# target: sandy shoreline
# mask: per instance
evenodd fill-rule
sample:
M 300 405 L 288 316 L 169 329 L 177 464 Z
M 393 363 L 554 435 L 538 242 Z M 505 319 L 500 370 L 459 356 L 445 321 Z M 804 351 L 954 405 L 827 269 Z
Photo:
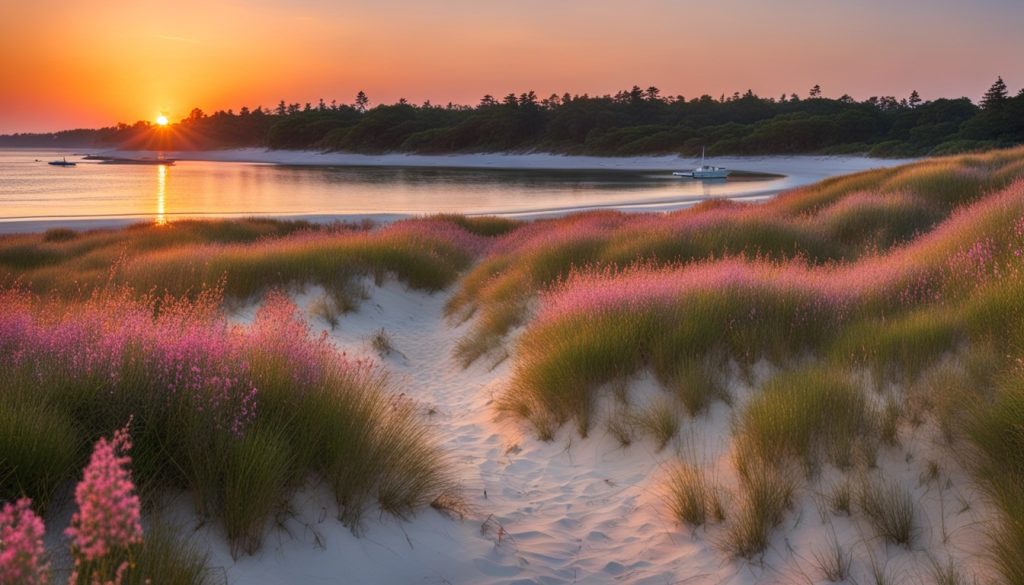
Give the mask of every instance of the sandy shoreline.
M 190 161 L 236 162 L 307 166 L 357 166 L 422 167 L 513 170 L 672 171 L 691 168 L 699 164 L 699 157 L 682 157 L 673 155 L 623 157 L 606 157 L 541 153 L 486 153 L 435 155 L 392 153 L 372 155 L 337 152 L 274 150 L 255 148 L 197 151 L 170 151 L 162 153 L 167 158 Z M 864 162 L 873 160 L 875 167 L 894 166 L 911 162 L 915 159 L 870 159 L 859 156 L 791 155 L 773 156 L 731 156 L 715 157 L 713 162 L 718 165 L 743 171 L 773 173 L 775 162 L 781 158 L 799 162 L 800 171 L 830 175 L 862 170 L 872 167 Z M 155 151 L 99 150 L 89 153 L 125 157 L 155 157 Z

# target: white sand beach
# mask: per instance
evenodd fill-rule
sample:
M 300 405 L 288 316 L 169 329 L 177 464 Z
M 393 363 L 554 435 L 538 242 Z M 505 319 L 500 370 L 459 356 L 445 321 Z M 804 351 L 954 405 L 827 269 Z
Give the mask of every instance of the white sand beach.
M 399 153 L 369 154 L 299 150 L 279 150 L 256 148 L 218 150 L 168 151 L 160 153 L 163 157 L 178 160 L 261 163 L 270 164 L 324 166 L 372 166 L 562 170 L 656 171 L 690 169 L 700 164 L 700 157 L 682 157 L 675 155 L 615 157 L 565 155 L 541 152 L 515 153 L 475 153 L 432 155 Z M 780 156 L 730 156 L 714 157 L 713 162 L 721 166 L 753 172 L 777 173 L 779 158 L 794 161 L 793 170 L 800 174 L 816 175 L 820 178 L 872 168 L 905 164 L 915 159 L 874 159 L 860 156 L 804 155 Z M 89 151 L 94 154 L 134 158 L 155 157 L 155 151 L 108 150 Z

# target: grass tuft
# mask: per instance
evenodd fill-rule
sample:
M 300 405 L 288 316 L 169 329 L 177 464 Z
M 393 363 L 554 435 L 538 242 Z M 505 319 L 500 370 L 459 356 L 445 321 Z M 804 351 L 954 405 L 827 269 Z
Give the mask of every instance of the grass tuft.
M 970 585 L 970 581 L 964 575 L 957 564 L 953 559 L 948 559 L 947 564 L 942 564 L 933 558 L 931 559 L 932 565 L 931 574 L 934 585 Z
M 606 429 L 609 434 L 615 438 L 621 447 L 627 447 L 632 444 L 635 438 L 635 433 L 632 413 L 629 410 L 627 406 L 621 405 L 613 409 L 606 419 Z
M 242 553 L 253 555 L 261 546 L 266 522 L 283 504 L 285 490 L 293 463 L 293 457 L 284 434 L 267 427 L 257 427 L 232 444 L 228 451 L 225 463 L 222 501 L 220 505 L 227 535 L 232 544 L 232 554 L 236 558 Z
M 159 519 L 153 519 L 146 525 L 144 540 L 133 556 L 134 566 L 129 569 L 124 576 L 123 585 L 149 585 L 156 583 L 163 585 L 211 585 L 215 583 L 224 583 L 223 579 L 217 578 L 209 566 L 207 556 L 195 546 L 184 541 L 176 531 Z
M 693 416 L 703 411 L 715 400 L 721 400 L 728 403 L 730 399 L 729 394 L 719 380 L 710 364 L 693 361 L 680 363 L 673 367 L 673 372 L 668 377 L 667 386 L 678 399 L 689 415 Z
M 669 508 L 675 518 L 681 522 L 697 527 L 709 521 L 722 522 L 725 518 L 725 510 L 722 500 L 722 491 L 707 474 L 704 469 L 688 463 L 678 462 L 669 467 L 667 483 Z
M 1024 584 L 1024 502 L 1020 495 L 1024 492 L 1024 362 L 1020 362 L 1000 380 L 993 400 L 974 405 L 965 424 L 975 454 L 973 471 L 990 499 L 1000 511 L 1000 517 L 989 540 L 988 552 L 1004 581 L 1012 585 Z
M 385 356 L 389 355 L 395 350 L 389 334 L 382 328 L 374 334 L 371 339 L 371 345 L 381 356 Z
M 0 410 L 0 501 L 12 502 L 24 497 L 31 497 L 38 510 L 45 513 L 61 485 L 76 472 L 83 462 L 83 440 L 71 417 L 63 412 L 26 397 L 8 397 Z
M 321 319 L 330 326 L 331 330 L 335 330 L 340 323 L 341 312 L 330 295 L 324 294 L 313 301 L 310 306 L 309 310 L 310 314 Z
M 824 578 L 830 582 L 836 583 L 847 580 L 850 575 L 853 559 L 852 553 L 844 549 L 834 531 L 830 533 L 829 541 L 825 548 L 814 551 L 814 562 Z
M 737 461 L 740 471 L 745 474 L 748 467 L 779 461 L 792 460 L 800 463 L 809 471 L 816 469 L 823 458 L 842 468 L 853 465 L 856 449 L 870 453 L 875 430 L 872 416 L 863 393 L 846 373 L 819 365 L 812 368 L 780 374 L 766 383 L 763 391 L 752 399 L 740 419 L 737 440 Z
M 851 509 L 853 491 L 851 482 L 848 480 L 842 480 L 833 485 L 831 490 L 827 496 L 827 500 L 830 507 L 835 513 L 850 516 L 852 508 Z
M 635 425 L 655 440 L 657 450 L 661 452 L 668 444 L 679 432 L 681 425 L 679 414 L 674 404 L 668 398 L 660 397 L 633 413 L 631 418 Z
M 895 544 L 910 547 L 916 533 L 915 505 L 910 491 L 895 480 L 876 479 L 864 479 L 857 492 L 857 502 L 860 509 L 871 523 L 878 535 Z
M 729 514 L 730 520 L 720 547 L 734 557 L 753 558 L 767 550 L 770 545 L 772 532 L 782 521 L 787 510 L 792 506 L 797 484 L 791 470 L 786 470 L 784 466 L 762 465 L 755 468 L 748 468 L 747 473 L 743 476 L 740 487 L 740 497 L 737 509 Z
M 903 416 L 903 408 L 900 402 L 895 396 L 890 395 L 886 397 L 881 413 L 880 421 L 878 426 L 879 436 L 882 443 L 891 446 L 897 446 L 899 443 L 899 430 L 900 422 Z

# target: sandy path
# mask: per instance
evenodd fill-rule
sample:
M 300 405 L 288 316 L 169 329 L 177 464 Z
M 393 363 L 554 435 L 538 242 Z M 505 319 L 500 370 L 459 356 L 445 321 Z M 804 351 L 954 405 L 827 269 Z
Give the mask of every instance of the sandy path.
M 946 559 L 945 548 L 960 554 L 976 554 L 980 540 L 981 506 L 961 513 L 953 503 L 962 497 L 977 498 L 963 489 L 964 479 L 956 476 L 957 487 L 946 491 L 918 485 L 915 494 L 923 509 L 920 545 L 910 552 L 874 540 L 862 522 L 848 518 L 822 518 L 814 489 L 804 490 L 797 508 L 773 535 L 773 545 L 759 564 L 727 560 L 711 543 L 722 534 L 722 526 L 693 530 L 676 525 L 666 512 L 660 491 L 661 464 L 680 446 L 717 470 L 718 479 L 730 484 L 728 456 L 731 409 L 717 403 L 708 415 L 685 421 L 682 439 L 658 454 L 649 441 L 638 441 L 624 450 L 599 427 L 585 441 L 566 428 L 554 442 L 540 442 L 513 423 L 494 422 L 491 400 L 509 374 L 508 359 L 495 367 L 484 360 L 464 370 L 451 358 L 451 350 L 467 326 L 451 327 L 443 318 L 444 292 L 427 296 L 390 281 L 382 287 L 369 286 L 371 296 L 357 312 L 344 316 L 331 338 L 346 354 L 379 358 L 394 374 L 397 387 L 420 402 L 457 466 L 472 511 L 461 521 L 427 509 L 407 524 L 369 512 L 360 539 L 335 521 L 333 499 L 322 486 L 311 486 L 293 498 L 294 516 L 284 522 L 285 530 L 270 529 L 263 549 L 255 556 L 232 560 L 221 533 L 208 525 L 197 532 L 200 547 L 210 551 L 211 563 L 233 583 L 256 584 L 315 583 L 559 584 L 566 583 L 703 583 L 730 584 L 822 582 L 810 561 L 832 533 L 860 558 L 870 553 L 885 562 L 894 578 L 921 578 L 931 558 Z M 919 457 L 911 460 L 898 451 L 882 455 L 880 462 L 886 472 L 912 485 L 927 457 L 937 457 L 927 443 L 910 439 Z M 396 350 L 381 359 L 371 347 L 370 339 L 383 328 Z M 634 393 L 657 392 L 654 381 L 644 378 L 633 383 Z M 296 298 L 305 307 L 321 294 L 314 288 Z M 733 389 L 740 399 L 751 390 L 734 380 Z M 859 562 L 853 571 L 866 579 L 869 566 Z M 251 318 L 255 307 L 248 307 L 237 316 L 243 321 Z
M 355 538 L 333 519 L 333 501 L 322 487 L 312 487 L 294 498 L 298 515 L 286 522 L 289 534 L 273 530 L 259 554 L 233 561 L 215 529 L 205 527 L 198 533 L 215 566 L 223 567 L 232 583 L 487 583 L 491 584 L 624 582 L 633 583 L 685 582 L 686 576 L 725 582 L 739 569 L 673 526 L 665 514 L 655 481 L 659 464 L 672 450 L 654 453 L 651 445 L 639 441 L 625 451 L 600 430 L 584 441 L 566 431 L 558 440 L 546 444 L 522 433 L 516 424 L 494 422 L 491 399 L 508 373 L 508 360 L 496 366 L 483 362 L 463 370 L 451 357 L 451 350 L 466 327 L 450 327 L 443 318 L 444 294 L 425 295 L 391 282 L 374 290 L 358 312 L 345 316 L 336 331 L 328 331 L 339 348 L 351 355 L 377 357 L 368 340 L 383 327 L 396 350 L 383 359 L 401 388 L 422 403 L 457 465 L 472 510 L 463 521 L 449 519 L 432 510 L 423 511 L 414 521 L 405 524 L 369 513 L 362 538 Z M 319 296 L 317 290 L 296 297 L 301 307 Z M 252 306 L 238 316 L 249 320 Z

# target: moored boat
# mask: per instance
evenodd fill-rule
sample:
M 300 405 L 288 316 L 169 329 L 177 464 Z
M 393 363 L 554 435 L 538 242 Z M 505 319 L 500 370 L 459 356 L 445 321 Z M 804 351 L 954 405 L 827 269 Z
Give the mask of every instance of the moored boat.
M 49 161 L 48 164 L 54 166 L 67 167 L 71 167 L 76 166 L 77 162 L 70 162 L 66 160 L 66 157 L 63 157 L 62 160 Z
M 705 164 L 705 149 L 702 148 L 701 164 L 692 171 L 682 172 L 673 172 L 674 176 L 684 177 L 698 179 L 723 179 L 727 178 L 731 171 L 723 167 L 719 167 Z

